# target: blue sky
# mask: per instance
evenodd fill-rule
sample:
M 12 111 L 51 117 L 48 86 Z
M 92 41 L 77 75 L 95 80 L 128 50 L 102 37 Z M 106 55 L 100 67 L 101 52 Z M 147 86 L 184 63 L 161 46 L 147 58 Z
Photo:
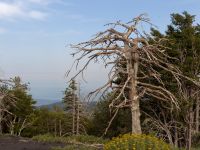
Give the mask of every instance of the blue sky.
M 65 88 L 68 79 L 65 77 L 65 73 L 72 63 L 73 60 L 70 54 L 73 50 L 70 49 L 68 45 L 72 43 L 77 43 L 88 39 L 97 32 L 104 29 L 104 24 L 118 20 L 127 21 L 142 13 L 147 13 L 152 22 L 162 31 L 166 30 L 166 25 L 170 23 L 170 14 L 174 12 L 179 14 L 185 10 L 192 14 L 195 14 L 198 22 L 200 15 L 199 8 L 200 4 L 200 0 L 184 0 L 178 1 L 170 0 L 166 1 L 160 0 L 108 0 L 27 0 L 0 0 L 0 77 L 4 78 L 8 78 L 16 76 L 21 76 L 24 82 L 30 82 L 30 92 L 35 99 L 45 99 L 39 103 L 46 103 L 52 100 L 60 100 L 62 96 L 62 92 Z M 105 71 L 101 65 L 92 65 L 86 73 L 87 84 L 85 83 L 81 85 L 84 93 L 96 87 L 106 79 Z

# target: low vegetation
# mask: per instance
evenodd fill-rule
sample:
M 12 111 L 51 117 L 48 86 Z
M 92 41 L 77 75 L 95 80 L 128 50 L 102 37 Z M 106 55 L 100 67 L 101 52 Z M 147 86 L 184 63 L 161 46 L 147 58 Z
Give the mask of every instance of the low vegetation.
M 76 149 L 77 147 L 81 150 L 85 150 L 85 149 L 89 150 L 93 150 L 98 149 L 103 147 L 103 144 L 107 142 L 108 140 L 103 139 L 98 137 L 86 135 L 78 135 L 63 137 L 56 137 L 52 135 L 49 134 L 43 135 L 34 136 L 32 139 L 39 142 L 44 142 L 61 143 L 66 144 L 67 146 L 63 148 L 57 147 L 53 149 L 61 149 L 63 150 L 68 149 Z
M 46 135 L 39 135 L 32 137 L 33 140 L 41 142 L 52 142 L 69 143 L 75 143 L 92 144 L 102 144 L 108 141 L 108 140 L 103 139 L 103 138 L 87 135 L 76 135 L 72 136 L 60 137 L 56 137 L 52 135 L 48 134 L 44 134 Z
M 104 150 L 128 150 L 126 149 L 131 150 L 172 150 L 173 148 L 168 144 L 167 144 L 163 141 L 159 139 L 154 137 L 155 136 L 143 135 L 129 134 L 125 134 L 125 135 L 115 138 L 106 144 L 105 143 Z

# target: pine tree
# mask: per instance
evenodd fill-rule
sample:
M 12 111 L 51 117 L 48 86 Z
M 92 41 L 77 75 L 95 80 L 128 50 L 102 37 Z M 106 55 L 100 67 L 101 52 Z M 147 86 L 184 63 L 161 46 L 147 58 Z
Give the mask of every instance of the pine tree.
M 10 134 L 21 135 L 22 131 L 27 127 L 31 125 L 34 118 L 32 118 L 32 116 L 34 112 L 35 107 L 34 104 L 36 103 L 33 99 L 31 95 L 28 94 L 28 85 L 23 83 L 22 82 L 20 77 L 16 77 L 13 79 L 12 80 L 14 84 L 12 90 L 11 88 L 11 92 L 14 96 L 16 100 L 15 106 L 10 108 L 10 111 L 13 115 L 8 116 L 9 119 L 7 124 L 9 125 L 10 130 Z
M 65 106 L 65 108 L 64 108 L 67 113 L 70 114 L 71 118 L 72 126 L 72 130 L 71 128 L 72 135 L 76 135 L 80 134 L 80 131 L 84 131 L 84 126 L 83 122 L 84 122 L 82 118 L 84 118 L 83 105 L 83 104 L 80 100 L 80 95 L 78 93 L 77 82 L 76 84 L 75 80 L 72 80 L 69 85 L 67 89 L 66 89 L 64 93 L 63 102 Z
M 196 25 L 194 24 L 195 18 L 195 16 L 190 14 L 186 12 L 183 12 L 183 14 L 172 14 L 172 24 L 168 26 L 168 29 L 166 33 L 168 37 L 173 43 L 173 50 L 178 52 L 179 65 L 183 73 L 192 78 L 197 80 L 200 72 L 200 25 Z M 192 142 L 192 136 L 195 132 L 199 132 L 199 96 L 198 92 L 200 88 L 193 85 L 192 85 L 186 81 L 182 81 L 184 82 L 184 88 L 183 86 L 184 92 L 182 93 L 184 97 L 187 102 L 185 107 L 186 111 L 187 109 L 185 117 L 187 129 L 186 140 L 187 148 L 190 149 Z
M 182 146 L 186 145 L 189 150 L 192 142 L 192 135 L 199 132 L 199 97 L 198 90 L 199 92 L 199 87 L 186 80 L 181 80 L 182 88 L 181 92 L 179 92 L 178 87 L 174 85 L 174 81 L 171 76 L 165 73 L 164 80 L 165 86 L 169 89 L 171 89 L 178 99 L 180 109 L 176 110 L 168 109 L 170 104 L 154 102 L 152 100 L 151 105 L 142 105 L 144 106 L 149 106 L 145 108 L 149 115 L 153 120 L 161 121 L 160 124 L 163 123 L 163 125 L 160 129 L 164 126 L 168 129 L 162 130 L 162 132 L 168 131 L 169 138 L 171 142 L 170 143 L 176 146 Z M 158 31 L 152 28 L 152 34 L 155 39 L 163 38 L 167 39 L 165 46 L 170 48 L 167 52 L 168 56 L 177 58 L 170 62 L 175 65 L 179 66 L 181 72 L 191 78 L 198 82 L 198 76 L 200 72 L 200 25 L 194 25 L 195 16 L 185 12 L 181 14 L 171 14 L 171 23 L 167 29 L 166 34 L 162 34 Z M 151 115 L 150 110 L 151 110 L 155 111 Z M 155 116 L 160 116 L 160 117 L 156 119 Z

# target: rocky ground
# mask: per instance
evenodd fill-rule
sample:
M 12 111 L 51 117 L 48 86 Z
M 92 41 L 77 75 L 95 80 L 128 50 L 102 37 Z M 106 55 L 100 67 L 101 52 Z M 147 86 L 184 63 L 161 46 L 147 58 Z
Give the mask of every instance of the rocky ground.
M 44 143 L 33 141 L 31 139 L 19 137 L 3 136 L 1 136 L 0 139 L 0 150 L 51 150 L 52 147 L 63 147 L 66 145 L 59 143 Z

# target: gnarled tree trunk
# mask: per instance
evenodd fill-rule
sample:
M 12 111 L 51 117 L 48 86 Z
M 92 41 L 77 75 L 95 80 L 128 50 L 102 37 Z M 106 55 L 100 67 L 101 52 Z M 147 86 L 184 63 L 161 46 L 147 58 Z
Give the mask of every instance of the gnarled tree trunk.
M 141 129 L 140 118 L 140 111 L 139 100 L 137 92 L 137 78 L 139 62 L 138 63 L 139 56 L 137 52 L 137 46 L 136 46 L 129 48 L 128 44 L 126 44 L 126 48 L 127 66 L 127 70 L 129 77 L 130 75 L 130 79 L 129 88 L 130 86 L 129 94 L 129 98 L 131 102 L 130 108 L 131 107 L 132 125 L 132 133 L 135 134 L 140 134 L 142 133 Z

